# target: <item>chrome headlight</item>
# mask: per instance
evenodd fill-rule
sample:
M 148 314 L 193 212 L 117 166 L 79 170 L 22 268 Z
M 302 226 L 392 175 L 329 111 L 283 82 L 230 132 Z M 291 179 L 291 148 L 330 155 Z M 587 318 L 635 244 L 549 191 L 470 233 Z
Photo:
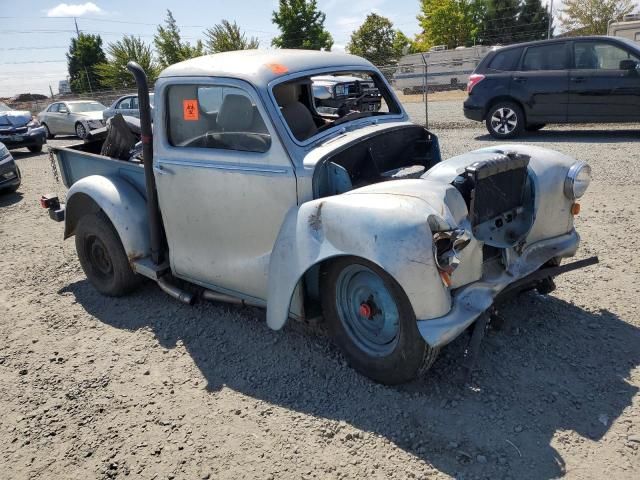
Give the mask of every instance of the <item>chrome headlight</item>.
M 564 183 L 564 192 L 567 197 L 572 200 L 575 200 L 583 196 L 587 189 L 591 181 L 591 168 L 585 161 L 580 161 L 571 166 Z
M 35 128 L 40 127 L 40 124 L 38 120 L 34 118 L 26 125 L 29 128 Z

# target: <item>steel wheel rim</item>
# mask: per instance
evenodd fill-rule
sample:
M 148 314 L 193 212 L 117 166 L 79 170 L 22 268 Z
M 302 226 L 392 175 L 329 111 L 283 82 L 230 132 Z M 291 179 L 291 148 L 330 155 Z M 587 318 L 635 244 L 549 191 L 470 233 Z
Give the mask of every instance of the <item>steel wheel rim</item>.
M 103 278 L 110 278 L 113 273 L 113 264 L 104 244 L 97 236 L 92 235 L 85 238 L 85 248 L 94 271 L 97 275 Z
M 507 107 L 503 107 L 494 111 L 491 117 L 490 122 L 492 129 L 499 134 L 506 135 L 512 133 L 516 129 L 518 121 L 516 112 L 512 109 Z
M 386 356 L 394 350 L 398 342 L 400 330 L 400 316 L 395 300 L 380 277 L 370 269 L 362 265 L 354 264 L 343 269 L 336 282 L 336 305 L 339 318 L 348 336 L 362 351 L 372 356 Z
M 76 133 L 78 137 L 83 138 L 86 136 L 86 130 L 82 124 L 80 122 L 76 127 Z

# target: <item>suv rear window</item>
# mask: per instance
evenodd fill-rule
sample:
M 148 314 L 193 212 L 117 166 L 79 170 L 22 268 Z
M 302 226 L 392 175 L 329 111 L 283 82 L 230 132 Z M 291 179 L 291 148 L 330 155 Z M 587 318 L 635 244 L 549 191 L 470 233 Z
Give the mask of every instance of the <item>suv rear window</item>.
M 522 53 L 522 48 L 517 48 L 513 49 L 510 49 L 503 51 L 498 52 L 493 58 L 490 62 L 487 68 L 494 71 L 512 71 L 516 69 Z

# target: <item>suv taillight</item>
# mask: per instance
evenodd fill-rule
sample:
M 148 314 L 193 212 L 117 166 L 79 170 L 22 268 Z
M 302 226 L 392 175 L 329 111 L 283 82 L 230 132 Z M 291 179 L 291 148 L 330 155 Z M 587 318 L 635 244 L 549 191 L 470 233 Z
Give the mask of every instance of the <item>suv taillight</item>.
M 471 74 L 468 81 L 467 86 L 467 93 L 470 94 L 473 88 L 480 82 L 485 78 L 485 76 L 481 74 Z

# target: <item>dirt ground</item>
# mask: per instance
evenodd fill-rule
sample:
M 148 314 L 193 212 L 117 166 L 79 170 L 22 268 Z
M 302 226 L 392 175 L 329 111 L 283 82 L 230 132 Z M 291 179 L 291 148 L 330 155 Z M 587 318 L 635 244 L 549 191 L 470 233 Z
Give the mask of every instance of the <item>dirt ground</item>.
M 584 240 L 578 257 L 600 255 L 601 264 L 558 278 L 558 289 L 550 295 L 525 294 L 502 309 L 506 327 L 487 336 L 472 385 L 464 387 L 457 377 L 468 336 L 464 335 L 444 349 L 426 378 L 398 388 L 378 386 L 352 371 L 327 339 L 321 327 L 292 322 L 280 333 L 268 330 L 261 310 L 203 303 L 190 307 L 179 304 L 150 283 L 127 298 L 109 299 L 98 295 L 86 280 L 77 261 L 73 240 L 62 241 L 62 225 L 51 221 L 37 203 L 40 194 L 64 190 L 53 181 L 47 155 L 14 152 L 25 179 L 18 194 L 0 196 L 0 478 L 5 479 L 366 479 L 448 478 L 469 479 L 544 479 L 565 476 L 572 479 L 638 479 L 640 468 L 640 308 L 640 191 L 640 130 L 599 127 L 594 130 L 547 129 L 521 140 L 560 150 L 592 163 L 595 177 L 576 224 Z M 493 143 L 480 127 L 437 131 L 445 157 Z

